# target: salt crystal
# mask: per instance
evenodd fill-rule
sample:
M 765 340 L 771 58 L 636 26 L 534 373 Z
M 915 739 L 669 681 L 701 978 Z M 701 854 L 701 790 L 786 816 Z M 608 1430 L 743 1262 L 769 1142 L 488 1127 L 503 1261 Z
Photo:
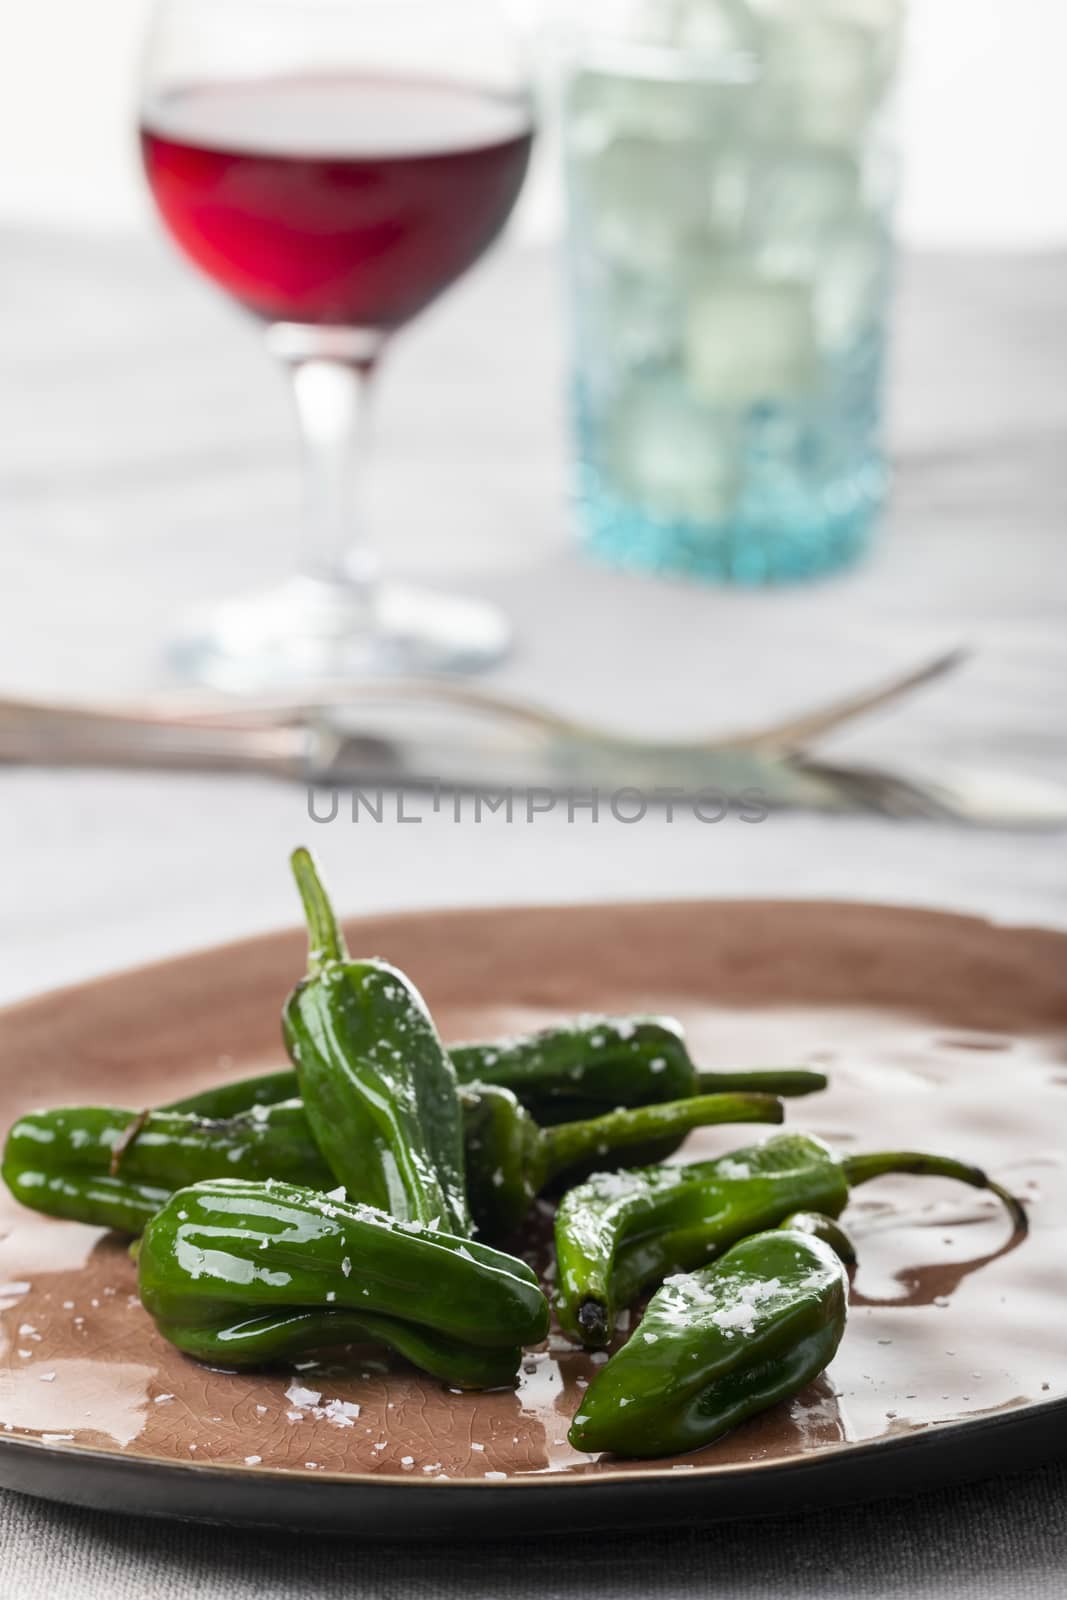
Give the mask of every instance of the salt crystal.
M 254 1455 L 249 1455 L 244 1458 L 246 1464 L 250 1466 L 255 1466 L 260 1464 L 262 1460 L 262 1456 L 253 1454 Z
M 485 1479 L 493 1481 L 503 1481 L 507 1479 L 507 1474 L 501 1471 L 487 1471 L 483 1474 Z
M 285 1391 L 285 1397 L 290 1400 L 295 1407 L 315 1406 L 321 1402 L 321 1392 L 308 1389 L 294 1381 Z
M 39 1375 L 40 1381 L 45 1382 L 50 1382 L 55 1380 L 56 1376 L 56 1371 L 51 1371 Z

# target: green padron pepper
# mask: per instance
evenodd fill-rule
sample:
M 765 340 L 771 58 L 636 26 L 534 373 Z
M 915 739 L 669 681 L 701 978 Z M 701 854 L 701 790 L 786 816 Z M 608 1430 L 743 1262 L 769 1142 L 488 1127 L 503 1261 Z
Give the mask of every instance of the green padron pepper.
M 532 1035 L 450 1047 L 449 1054 L 461 1084 L 493 1084 L 510 1090 L 541 1126 L 593 1118 L 620 1108 L 657 1104 L 695 1096 L 728 1093 L 760 1093 L 786 1097 L 806 1095 L 826 1088 L 827 1078 L 820 1072 L 798 1068 L 773 1068 L 736 1071 L 704 1071 L 693 1066 L 680 1025 L 669 1018 L 600 1018 L 549 1027 Z M 171 1104 L 170 1109 L 216 1118 L 227 1117 L 255 1106 L 296 1099 L 300 1092 L 295 1072 L 284 1070 L 205 1089 Z M 665 1159 L 677 1146 L 663 1137 L 641 1153 L 644 1164 Z
M 757 1092 L 792 1098 L 825 1089 L 828 1080 L 822 1073 L 800 1068 L 772 1068 L 737 1071 L 700 1070 L 693 1064 L 680 1023 L 669 1017 L 624 1017 L 594 1016 L 552 1026 L 530 1035 L 451 1047 L 450 1053 L 461 1082 L 494 1083 L 511 1090 L 541 1125 L 586 1119 L 620 1108 L 674 1101 L 698 1095 Z
M 209 1178 L 279 1179 L 317 1190 L 332 1190 L 337 1179 L 319 1151 L 301 1100 L 249 1109 L 219 1120 L 166 1110 L 141 1113 L 110 1107 L 67 1108 L 31 1113 L 19 1119 L 7 1136 L 2 1171 L 10 1190 L 23 1203 L 44 1213 L 137 1234 L 174 1190 Z M 541 1130 L 508 1090 L 471 1084 L 460 1091 L 465 1125 L 468 1191 L 478 1227 L 484 1236 L 500 1238 L 515 1230 L 541 1187 L 580 1166 L 595 1152 L 597 1160 L 623 1159 L 668 1128 L 679 1134 L 692 1127 L 723 1122 L 781 1122 L 782 1103 L 766 1095 L 717 1095 L 619 1112 L 603 1118 Z
M 828 1366 L 846 1328 L 848 1282 L 844 1268 L 833 1248 L 812 1233 L 795 1229 L 760 1232 L 737 1243 L 710 1268 L 669 1278 L 653 1296 L 635 1333 L 595 1376 L 584 1395 L 568 1436 L 575 1449 L 634 1457 L 658 1457 L 684 1453 L 712 1443 L 746 1419 L 797 1393 Z
M 1 1172 L 10 1191 L 22 1204 L 45 1214 L 138 1235 L 174 1191 L 206 1179 L 231 1176 L 252 1180 L 274 1178 L 321 1190 L 331 1190 L 337 1182 L 314 1141 L 301 1101 L 250 1110 L 229 1119 L 210 1119 L 168 1111 L 137 1112 L 119 1107 L 73 1107 L 27 1113 L 8 1131 Z
M 534 1198 L 545 1189 L 567 1181 L 590 1165 L 627 1165 L 633 1158 L 642 1159 L 649 1146 L 668 1138 L 675 1146 L 696 1127 L 739 1122 L 781 1123 L 784 1114 L 781 1102 L 772 1096 L 757 1094 L 716 1094 L 616 1111 L 585 1120 L 540 1127 L 512 1092 L 498 1085 L 476 1084 L 460 1090 L 465 1109 L 467 1185 L 472 1214 L 480 1232 L 491 1238 L 507 1237 L 522 1223 Z
M 806 1211 L 794 1212 L 778 1225 L 781 1230 L 791 1230 L 811 1235 L 831 1247 L 848 1270 L 855 1267 L 858 1260 L 856 1246 L 850 1235 L 840 1222 L 822 1213 Z
M 463 1130 L 456 1075 L 421 996 L 402 972 L 380 961 L 352 961 L 309 852 L 297 849 L 291 861 L 305 909 L 309 933 L 308 976 L 294 989 L 283 1009 L 283 1033 L 315 1140 L 339 1183 L 352 1198 L 389 1212 L 399 1220 L 435 1223 L 448 1233 L 469 1235 L 471 1226 L 464 1181 Z
M 267 1364 L 333 1345 L 368 1340 L 386 1345 L 446 1383 L 461 1388 L 493 1388 L 509 1382 L 517 1370 L 523 1346 L 540 1342 L 548 1331 L 548 1305 L 532 1271 L 522 1261 L 475 1242 L 289 1183 L 230 1180 L 209 1181 L 176 1192 L 147 1224 L 138 1251 L 139 1290 L 143 1304 L 168 1340 L 197 1360 L 232 1369 Z
M 847 1203 L 850 1188 L 883 1174 L 900 1173 L 946 1177 L 992 1192 L 1004 1202 L 1016 1228 L 1026 1229 L 1026 1216 L 1019 1202 L 977 1168 L 952 1159 L 918 1152 L 886 1152 L 838 1159 L 818 1138 L 785 1133 L 760 1145 L 738 1150 L 716 1160 L 675 1167 L 660 1166 L 596 1176 L 565 1193 L 556 1215 L 555 1234 L 558 1273 L 557 1310 L 563 1330 L 589 1347 L 605 1346 L 613 1335 L 617 1311 L 633 1302 L 642 1290 L 673 1271 L 692 1270 L 712 1260 L 744 1236 L 775 1227 L 795 1210 L 815 1211 L 836 1219 Z

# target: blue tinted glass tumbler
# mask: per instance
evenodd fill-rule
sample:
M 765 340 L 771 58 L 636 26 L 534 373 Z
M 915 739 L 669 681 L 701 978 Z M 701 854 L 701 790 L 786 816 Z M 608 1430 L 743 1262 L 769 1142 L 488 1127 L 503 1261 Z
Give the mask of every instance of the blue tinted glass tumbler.
M 890 114 L 901 27 L 902 0 L 646 0 L 611 6 L 612 25 L 569 30 L 561 39 L 562 105 L 568 194 L 578 515 L 581 535 L 589 550 L 615 564 L 748 584 L 804 579 L 845 565 L 866 548 L 884 498 L 887 478 L 882 442 L 882 405 L 892 244 L 893 167 Z

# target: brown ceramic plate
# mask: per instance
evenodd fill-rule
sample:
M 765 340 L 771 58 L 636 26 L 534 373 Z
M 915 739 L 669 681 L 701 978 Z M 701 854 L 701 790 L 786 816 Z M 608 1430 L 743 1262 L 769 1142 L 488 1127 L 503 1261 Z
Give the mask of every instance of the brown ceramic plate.
M 941 1181 L 890 1179 L 859 1191 L 848 1217 L 861 1251 L 848 1332 L 829 1374 L 802 1394 L 685 1460 L 629 1463 L 579 1456 L 564 1442 L 591 1360 L 558 1341 L 531 1356 L 515 1392 L 451 1395 L 408 1369 L 334 1358 L 296 1375 L 301 1395 L 290 1372 L 235 1376 L 202 1369 L 164 1344 L 136 1300 L 134 1271 L 121 1240 L 86 1227 L 43 1219 L 0 1200 L 0 1484 L 75 1504 L 191 1518 L 411 1537 L 460 1535 L 744 1515 L 893 1492 L 1016 1466 L 1062 1451 L 1067 1437 L 1067 1171 L 1067 936 L 908 910 L 830 904 L 696 903 L 423 914 L 366 921 L 349 929 L 355 951 L 386 955 L 412 973 L 448 1038 L 486 1036 L 581 1011 L 669 1010 L 685 1020 L 703 1064 L 817 1062 L 833 1075 L 830 1093 L 793 1105 L 789 1119 L 845 1150 L 919 1145 L 976 1159 L 1027 1198 L 1033 1225 L 1026 1241 L 1010 1249 L 1004 1213 L 989 1198 Z M 32 1106 L 103 1101 L 140 1106 L 279 1063 L 278 1007 L 304 960 L 303 939 L 295 932 L 242 943 L 35 1000 L 0 1014 L 0 1124 Z M 701 1154 L 746 1142 L 746 1129 L 717 1129 L 691 1144 Z M 360 1415 L 339 1421 L 332 1399 L 358 1403 Z

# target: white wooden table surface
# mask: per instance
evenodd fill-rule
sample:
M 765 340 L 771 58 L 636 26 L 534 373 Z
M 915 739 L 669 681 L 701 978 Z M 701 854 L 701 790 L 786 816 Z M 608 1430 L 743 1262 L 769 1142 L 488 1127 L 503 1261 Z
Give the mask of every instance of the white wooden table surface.
M 497 681 L 553 703 L 640 729 L 721 729 L 797 709 L 963 641 L 977 652 L 960 674 L 834 746 L 847 755 L 923 754 L 1067 779 L 1067 384 L 1067 277 L 1063 258 L 923 259 L 904 263 L 892 411 L 898 478 L 891 516 L 876 554 L 860 571 L 811 589 L 741 594 L 623 577 L 586 564 L 570 547 L 563 491 L 562 359 L 551 262 L 504 251 L 398 344 L 382 385 L 374 507 L 380 540 L 396 569 L 496 597 L 518 620 L 520 649 Z M 780 814 L 759 825 L 565 820 L 315 826 L 308 822 L 304 791 L 253 779 L 0 772 L 0 1000 L 296 919 L 286 851 L 310 837 L 346 912 L 425 905 L 696 895 L 829 896 L 942 905 L 1011 920 L 1067 926 L 1062 838 Z M 286 399 L 250 329 L 154 245 L 12 232 L 0 244 L 0 691 L 134 693 L 162 680 L 160 637 L 183 606 L 279 576 L 291 562 L 298 501 L 296 451 Z M 839 1536 L 874 1540 L 859 1572 L 842 1543 L 804 1592 L 884 1594 L 907 1589 L 967 1594 L 1058 1595 L 1063 1562 L 1062 1472 L 1013 1488 L 932 1498 L 928 1511 L 855 1513 Z M 27 1597 L 65 1583 L 74 1594 L 259 1594 L 311 1572 L 322 1593 L 349 1593 L 344 1565 L 327 1556 L 226 1561 L 224 1536 L 145 1529 L 0 1499 L 0 1592 Z M 583 1558 L 582 1587 L 600 1570 L 617 1594 L 683 1593 L 726 1572 L 737 1595 L 781 1587 L 782 1550 L 754 1562 L 731 1534 L 717 1569 L 712 1541 L 694 1536 L 674 1566 L 644 1556 L 603 1568 Z M 436 1594 L 461 1592 L 465 1560 L 409 1557 L 395 1588 L 384 1552 L 357 1593 L 402 1593 L 440 1573 Z M 487 1592 L 556 1594 L 547 1565 L 518 1567 L 484 1556 Z M 898 1535 L 905 1514 L 934 1535 L 949 1517 L 954 1564 L 915 1565 Z M 801 1564 L 822 1568 L 808 1533 L 783 1523 Z M 1060 1523 L 1033 1520 L 1059 1493 Z

